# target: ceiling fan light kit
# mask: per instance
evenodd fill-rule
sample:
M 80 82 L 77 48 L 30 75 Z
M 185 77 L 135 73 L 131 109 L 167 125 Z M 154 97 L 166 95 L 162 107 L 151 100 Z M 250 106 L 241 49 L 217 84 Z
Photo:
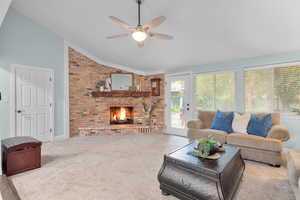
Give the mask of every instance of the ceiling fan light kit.
M 158 26 L 163 23 L 166 19 L 167 18 L 163 16 L 157 17 L 150 22 L 149 24 L 145 25 L 141 25 L 141 16 L 140 7 L 142 3 L 145 0 L 136 0 L 136 1 L 138 5 L 138 24 L 136 27 L 128 25 L 127 23 L 117 18 L 118 17 L 110 16 L 111 20 L 125 28 L 131 32 L 128 34 L 121 34 L 107 37 L 107 39 L 112 39 L 124 37 L 128 37 L 129 35 L 138 43 L 136 44 L 140 47 L 144 47 L 144 41 L 149 37 L 155 38 L 158 39 L 169 40 L 173 39 L 173 37 L 169 35 L 157 33 L 154 33 L 150 32 L 150 28 L 151 29 Z
M 145 32 L 141 31 L 135 31 L 132 33 L 132 37 L 135 41 L 140 42 L 144 41 L 148 36 Z

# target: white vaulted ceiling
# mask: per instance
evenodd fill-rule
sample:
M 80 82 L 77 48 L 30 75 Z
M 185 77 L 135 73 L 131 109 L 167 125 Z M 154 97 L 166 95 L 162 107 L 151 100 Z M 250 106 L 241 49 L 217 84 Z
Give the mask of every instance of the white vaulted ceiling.
M 1 26 L 1 25 L 6 15 L 8 9 L 11 3 L 11 0 L 1 0 L 0 5 L 0 28 Z
M 167 17 L 167 21 L 159 27 L 155 28 L 155 32 L 171 34 L 176 38 L 172 41 L 167 41 L 151 39 L 147 39 L 144 48 L 138 48 L 131 38 L 123 38 L 107 41 L 106 36 L 123 33 L 127 31 L 111 21 L 108 16 L 113 15 L 135 26 L 137 22 L 137 6 L 134 0 L 13 0 L 13 7 L 36 22 L 45 26 L 65 39 L 88 51 L 102 60 L 112 63 L 129 67 L 135 70 L 143 71 L 147 73 L 162 72 L 184 67 L 239 59 L 300 50 L 300 0 L 294 0 L 163 0 L 146 0 L 142 6 L 142 22 L 146 23 L 157 16 L 163 15 Z

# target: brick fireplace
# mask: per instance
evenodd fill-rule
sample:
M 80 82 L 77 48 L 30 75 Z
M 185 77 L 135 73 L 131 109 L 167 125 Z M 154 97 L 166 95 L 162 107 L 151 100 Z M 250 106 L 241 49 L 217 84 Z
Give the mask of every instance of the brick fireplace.
M 70 99 L 70 135 L 73 136 L 81 135 L 124 134 L 135 134 L 153 132 L 157 133 L 161 132 L 164 127 L 164 110 L 165 106 L 164 97 L 164 74 L 145 76 L 133 73 L 134 85 L 141 84 L 143 92 L 151 91 L 151 79 L 156 78 L 160 78 L 162 83 L 160 89 L 161 93 L 160 96 L 137 95 L 127 96 L 129 95 L 117 96 L 112 95 L 108 96 L 100 96 L 92 95 L 92 93 L 98 90 L 96 86 L 99 80 L 104 80 L 109 77 L 111 73 L 129 73 L 126 71 L 99 64 L 71 48 L 69 50 L 69 85 L 70 89 L 69 93 Z M 149 117 L 144 111 L 143 104 L 151 105 L 151 102 L 160 100 L 156 110 L 155 111 L 152 116 L 153 125 L 155 131 L 149 129 Z M 124 112 L 124 108 L 126 112 L 126 120 L 121 120 L 124 118 L 124 114 L 120 115 Z M 117 123 L 115 119 L 120 119 Z M 84 132 L 84 134 L 80 134 L 80 132 Z

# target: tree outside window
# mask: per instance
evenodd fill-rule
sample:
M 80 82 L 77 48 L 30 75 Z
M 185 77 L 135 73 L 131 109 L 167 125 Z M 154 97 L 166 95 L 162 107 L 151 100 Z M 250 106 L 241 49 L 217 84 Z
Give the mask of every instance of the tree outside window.
M 293 66 L 289 67 L 284 67 L 264 69 L 246 71 L 245 76 L 245 95 L 246 111 L 253 112 L 270 112 L 274 111 L 289 114 L 296 114 L 300 115 L 300 66 Z
M 210 74 L 198 75 L 196 78 L 196 103 L 197 109 L 206 110 L 222 110 L 229 111 L 235 109 L 235 73 L 223 73 L 221 74 Z

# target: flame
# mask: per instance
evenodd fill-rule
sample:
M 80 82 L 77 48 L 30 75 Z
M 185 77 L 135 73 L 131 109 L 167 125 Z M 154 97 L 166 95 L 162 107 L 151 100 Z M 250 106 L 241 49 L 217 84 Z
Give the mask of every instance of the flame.
M 127 112 L 127 111 L 125 107 L 121 107 L 119 110 L 114 112 L 112 116 L 112 121 L 126 121 L 128 119 L 126 114 Z
M 119 117 L 120 120 L 126 120 L 127 119 L 126 114 L 126 109 L 123 107 L 121 107 Z

